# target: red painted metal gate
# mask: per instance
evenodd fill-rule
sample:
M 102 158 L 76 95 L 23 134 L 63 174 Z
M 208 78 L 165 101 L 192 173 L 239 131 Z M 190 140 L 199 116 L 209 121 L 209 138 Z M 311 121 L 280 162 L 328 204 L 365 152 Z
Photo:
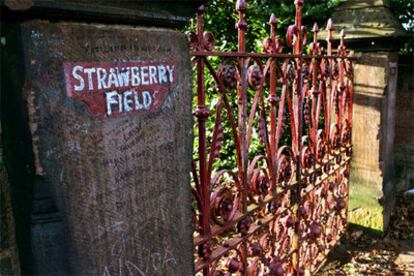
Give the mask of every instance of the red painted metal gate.
M 326 53 L 317 41 L 318 25 L 313 26 L 313 41 L 308 45 L 306 41 L 306 29 L 302 25 L 302 0 L 296 0 L 296 22 L 287 29 L 286 46 L 293 50 L 288 54 L 282 53 L 283 46 L 281 41 L 276 35 L 276 18 L 272 15 L 270 19 L 270 36 L 264 40 L 262 53 L 246 52 L 245 44 L 247 4 L 242 0 L 238 0 L 236 8 L 239 18 L 236 25 L 238 32 L 238 52 L 215 52 L 213 33 L 203 31 L 202 15 L 204 8 L 200 7 L 197 17 L 197 32 L 189 32 L 189 38 L 196 75 L 197 91 L 194 115 L 197 119 L 195 128 L 196 138 L 193 178 L 194 207 L 193 212 L 195 253 L 195 269 L 197 274 L 214 275 L 240 274 L 247 275 L 306 275 L 315 273 L 324 262 L 327 254 L 343 233 L 347 224 L 348 182 L 352 150 L 351 143 L 352 113 L 353 68 L 354 55 L 345 48 L 343 31 L 340 44 L 335 52 L 332 48 L 332 22 L 328 22 Z M 233 169 L 213 169 L 220 156 L 224 144 L 234 143 L 235 165 Z M 260 147 L 251 148 L 254 139 L 260 140 Z M 205 81 L 207 75 L 214 80 L 214 84 Z M 310 54 L 304 54 L 306 45 L 310 50 Z

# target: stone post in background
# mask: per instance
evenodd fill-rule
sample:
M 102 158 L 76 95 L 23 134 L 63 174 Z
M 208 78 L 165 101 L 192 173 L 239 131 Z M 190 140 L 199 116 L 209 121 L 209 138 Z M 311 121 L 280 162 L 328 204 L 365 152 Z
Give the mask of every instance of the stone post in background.
M 398 72 L 398 84 L 396 104 L 396 126 L 395 149 L 395 155 L 396 175 L 399 181 L 398 191 L 414 188 L 414 57 L 411 52 L 411 56 L 407 55 L 400 57 Z
M 192 154 L 192 80 L 191 63 L 186 39 L 183 33 L 174 29 L 184 25 L 201 2 L 194 0 L 161 2 L 155 1 L 51 1 L 7 0 L 1 2 L 1 51 L 1 116 L 4 156 L 10 187 L 11 204 L 16 222 L 16 239 L 22 273 L 38 275 L 185 275 L 193 275 L 193 255 L 191 213 L 190 175 Z
M 358 57 L 354 75 L 353 144 L 353 156 L 350 185 L 350 191 L 349 222 L 367 228 L 380 231 L 385 231 L 388 223 L 395 199 L 394 160 L 395 116 L 396 89 L 398 70 L 398 52 L 406 34 L 402 27 L 394 16 L 385 0 L 369 0 L 365 1 L 349 0 L 341 3 L 332 15 L 336 30 L 345 29 L 348 48 L 355 50 Z

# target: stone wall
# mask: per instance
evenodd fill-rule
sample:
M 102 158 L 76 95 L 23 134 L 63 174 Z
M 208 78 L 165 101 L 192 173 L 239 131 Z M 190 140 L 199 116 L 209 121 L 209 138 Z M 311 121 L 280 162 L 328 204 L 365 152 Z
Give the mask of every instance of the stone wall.
M 414 184 L 414 62 L 413 58 L 401 57 L 399 67 L 399 75 L 397 95 L 396 106 L 396 120 L 395 155 L 396 176 L 400 179 L 398 189 L 402 190 L 412 187 Z

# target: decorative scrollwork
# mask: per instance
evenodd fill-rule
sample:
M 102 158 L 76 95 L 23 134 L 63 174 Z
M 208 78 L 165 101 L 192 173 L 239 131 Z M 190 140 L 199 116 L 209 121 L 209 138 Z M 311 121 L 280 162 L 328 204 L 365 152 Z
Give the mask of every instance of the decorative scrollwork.
M 225 88 L 229 90 L 233 89 L 236 87 L 237 83 L 237 79 L 236 74 L 237 72 L 235 67 L 231 65 L 227 65 L 221 64 L 220 65 L 218 69 L 218 76 L 224 85 Z
M 208 51 L 212 51 L 214 49 L 215 45 L 214 35 L 210 32 L 204 32 L 203 35 L 203 42 L 204 48 Z
M 277 19 L 272 14 L 269 21 L 270 32 L 263 41 L 263 52 L 251 53 L 246 50 L 246 41 L 248 26 L 246 18 L 248 6 L 245 0 L 238 0 L 236 6 L 238 17 L 236 25 L 238 39 L 237 52 L 216 52 L 213 33 L 204 31 L 202 23 L 203 7 L 197 11 L 197 31 L 187 33 L 196 73 L 197 93 L 194 103 L 196 146 L 193 164 L 193 214 L 196 272 L 206 275 L 313 275 L 323 262 L 327 253 L 341 237 L 346 225 L 348 186 L 350 171 L 352 120 L 353 64 L 356 54 L 347 50 L 345 43 L 345 32 L 341 33 L 340 46 L 333 50 L 333 22 L 329 20 L 327 26 L 326 50 L 318 40 L 319 27 L 315 24 L 312 29 L 313 38 L 309 45 L 310 53 L 305 51 L 307 35 L 301 19 L 304 0 L 296 0 L 296 21 L 286 30 L 286 44 L 276 35 Z M 283 53 L 284 46 L 292 48 L 289 54 Z
M 277 154 L 276 160 L 277 160 L 278 175 L 278 179 L 281 183 L 282 187 L 290 183 L 294 175 L 294 163 L 292 160 L 292 155 L 293 157 L 292 151 L 287 147 L 285 146 L 280 148 Z M 286 149 L 288 153 L 288 155 L 281 153 Z
M 198 37 L 196 33 L 192 31 L 189 31 L 186 33 L 190 49 L 190 50 L 194 51 L 198 50 L 199 46 L 199 44 Z
M 252 65 L 248 68 L 247 76 L 248 74 L 248 80 L 250 87 L 254 90 L 256 90 L 260 88 L 262 82 L 263 74 L 260 66 L 256 63 Z
M 212 180 L 211 185 L 212 192 L 210 201 L 211 203 L 211 216 L 214 222 L 219 225 L 223 225 L 232 220 L 239 208 L 240 200 L 240 190 L 241 188 L 237 176 L 231 172 L 227 170 L 221 170 L 216 174 Z M 233 187 L 228 186 L 223 186 L 220 181 L 225 174 L 229 175 L 234 182 Z

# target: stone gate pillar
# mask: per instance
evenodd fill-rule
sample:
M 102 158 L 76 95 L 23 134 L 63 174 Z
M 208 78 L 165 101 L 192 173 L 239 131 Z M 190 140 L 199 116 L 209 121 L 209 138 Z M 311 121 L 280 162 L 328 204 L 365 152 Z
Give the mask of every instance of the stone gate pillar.
M 398 58 L 398 51 L 406 34 L 397 20 L 394 16 L 385 0 L 370 0 L 366 1 L 348 0 L 340 4 L 332 15 L 336 30 L 345 29 L 348 48 L 356 50 L 358 58 L 355 68 L 354 81 L 355 86 L 353 116 L 353 157 L 350 184 L 350 191 L 349 222 L 374 230 L 385 231 L 387 226 L 395 198 L 394 192 L 395 186 L 393 176 L 394 156 L 395 110 Z
M 9 177 L 11 202 L 16 220 L 16 237 L 22 273 L 38 275 L 193 275 L 190 176 L 192 153 L 192 80 L 191 63 L 186 39 L 183 33 L 174 29 L 183 26 L 201 1 L 171 1 L 166 4 L 148 1 L 88 1 L 78 0 L 52 1 L 2 0 L 1 57 L 1 119 L 5 161 Z

